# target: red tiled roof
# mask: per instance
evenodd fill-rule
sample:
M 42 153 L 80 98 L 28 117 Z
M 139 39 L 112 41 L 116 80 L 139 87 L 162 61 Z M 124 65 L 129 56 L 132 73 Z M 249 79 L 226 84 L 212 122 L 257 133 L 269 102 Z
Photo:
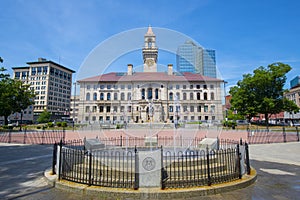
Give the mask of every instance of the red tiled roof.
M 203 76 L 203 75 L 186 72 L 181 75 L 173 74 L 174 75 L 169 75 L 165 72 L 137 72 L 132 74 L 134 75 L 128 75 L 125 73 L 120 73 L 113 72 L 105 74 L 104 74 L 79 80 L 78 82 L 97 82 L 101 81 L 102 82 L 118 82 L 123 81 L 121 82 L 142 81 L 215 81 L 222 82 L 222 80 L 220 79 L 209 77 Z

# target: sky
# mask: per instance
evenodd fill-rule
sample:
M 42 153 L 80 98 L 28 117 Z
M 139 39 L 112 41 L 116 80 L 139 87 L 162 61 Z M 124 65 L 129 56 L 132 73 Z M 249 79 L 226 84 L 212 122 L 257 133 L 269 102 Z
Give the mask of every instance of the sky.
M 144 28 L 145 32 L 150 24 L 153 28 L 170 30 L 184 35 L 192 39 L 205 48 L 215 50 L 217 67 L 221 78 L 227 82 L 226 89 L 236 84 L 238 80 L 242 80 L 242 74 L 252 73 L 254 69 L 276 62 L 282 62 L 290 65 L 292 69 L 287 75 L 287 83 L 285 87 L 289 89 L 289 81 L 300 74 L 300 0 L 225 0 L 187 0 L 183 1 L 155 0 L 150 1 L 118 0 L 25 0 L 2 0 L 0 16 L 1 29 L 0 34 L 0 55 L 5 61 L 0 65 L 8 69 L 12 73 L 11 67 L 26 66 L 26 62 L 35 61 L 40 57 L 59 63 L 78 72 L 89 55 L 108 40 L 121 33 Z M 128 63 L 143 64 L 141 53 L 137 48 L 122 55 L 111 63 L 111 67 L 117 67 L 122 71 L 126 71 Z M 163 64 L 173 63 L 176 67 L 176 59 L 172 53 L 160 51 L 158 60 Z M 156 34 L 157 40 L 162 39 L 159 34 Z M 101 56 L 107 55 L 110 51 L 105 51 Z M 139 39 L 143 43 L 143 35 Z M 117 43 L 113 48 L 119 48 Z M 79 76 L 75 74 L 74 79 Z

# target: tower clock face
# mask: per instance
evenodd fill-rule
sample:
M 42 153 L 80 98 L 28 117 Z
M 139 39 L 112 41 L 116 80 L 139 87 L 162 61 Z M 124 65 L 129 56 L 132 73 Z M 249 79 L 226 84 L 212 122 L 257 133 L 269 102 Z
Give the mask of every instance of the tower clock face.
M 148 66 L 152 66 L 154 63 L 155 62 L 151 59 L 148 59 L 146 62 L 146 63 Z

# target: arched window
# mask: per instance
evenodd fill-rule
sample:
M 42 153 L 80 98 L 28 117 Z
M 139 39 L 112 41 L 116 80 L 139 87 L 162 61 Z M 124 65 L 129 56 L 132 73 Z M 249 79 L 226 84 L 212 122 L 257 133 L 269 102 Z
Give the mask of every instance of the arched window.
M 200 100 L 200 92 L 197 92 L 197 100 Z
M 123 93 L 121 93 L 121 100 L 125 100 L 125 94 Z
M 211 100 L 214 100 L 214 94 L 215 93 L 211 92 Z
M 204 100 L 207 100 L 207 94 L 208 93 L 204 92 Z
M 183 100 L 186 100 L 187 98 L 186 93 L 183 93 Z
M 148 88 L 148 93 L 147 91 L 148 95 L 147 93 L 148 99 L 152 99 L 153 98 L 152 93 L 152 88 Z
M 190 94 L 190 100 L 194 100 L 194 95 L 192 91 Z
M 118 93 L 114 93 L 114 100 L 118 100 Z
M 145 91 L 144 87 L 141 91 L 141 95 L 142 99 L 145 99 Z
M 87 93 L 86 96 L 86 100 L 89 101 L 90 99 L 90 93 Z
M 178 100 L 180 100 L 180 93 L 178 92 L 176 93 L 177 99 Z
M 127 100 L 131 100 L 131 93 L 129 91 L 127 94 Z
M 169 94 L 169 100 L 173 100 L 173 93 L 171 91 Z
M 111 100 L 111 93 L 107 93 L 107 100 Z
M 93 100 L 96 101 L 97 99 L 97 93 L 94 93 L 93 96 Z
M 104 100 L 104 93 L 100 93 L 100 100 Z
M 155 99 L 159 99 L 159 93 L 158 95 L 159 91 L 158 89 L 155 89 Z

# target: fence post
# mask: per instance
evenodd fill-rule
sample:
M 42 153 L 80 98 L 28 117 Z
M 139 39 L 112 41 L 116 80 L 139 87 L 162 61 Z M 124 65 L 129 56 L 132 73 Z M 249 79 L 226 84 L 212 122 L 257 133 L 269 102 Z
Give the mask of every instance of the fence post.
M 284 143 L 288 142 L 286 140 L 286 133 L 284 125 L 283 128 L 283 139 Z
M 24 133 L 24 137 L 23 144 L 26 144 L 26 140 L 27 134 L 26 136 L 27 132 L 27 128 L 25 126 Z
M 207 164 L 207 174 L 208 184 L 207 182 L 208 186 L 211 186 L 211 179 L 210 168 L 209 153 L 209 149 L 207 144 L 206 150 Z
M 122 148 L 122 142 L 123 144 L 122 138 L 122 134 L 120 137 L 120 145 Z
M 8 142 L 9 143 L 11 143 L 11 130 L 9 129 Z
M 63 127 L 63 142 L 65 143 L 66 134 L 65 127 Z
M 41 143 L 43 145 L 44 144 L 44 134 L 45 134 L 45 131 L 44 130 L 42 131 L 42 140 Z M 43 128 L 44 129 L 44 128 Z
M 53 148 L 53 152 L 52 165 L 52 174 L 56 174 L 55 166 L 57 163 L 57 144 L 56 141 Z
M 136 146 L 135 147 L 135 151 L 134 149 L 135 155 L 135 175 L 134 186 L 134 190 L 138 190 L 139 188 L 139 161 L 138 152 Z
M 61 139 L 60 141 L 59 147 L 60 149 L 59 155 L 59 159 L 58 174 L 58 179 L 61 180 L 62 166 L 62 146 L 63 144 Z
M 247 174 L 250 175 L 251 171 L 250 165 L 249 152 L 249 148 L 248 143 L 245 143 L 245 147 L 246 161 L 246 166 Z
M 165 173 L 163 161 L 163 146 L 161 146 L 161 189 L 165 189 L 166 188 L 165 181 L 165 179 L 168 177 L 165 177 Z
M 239 150 L 240 146 L 241 145 L 237 144 L 237 167 L 239 178 L 240 180 L 242 178 L 241 167 L 240 162 L 241 158 L 240 149 Z
M 88 155 L 89 159 L 89 181 L 88 185 L 91 186 L 92 184 L 92 153 L 89 151 Z
M 296 126 L 297 138 L 298 143 L 299 141 L 299 135 L 298 126 Z

